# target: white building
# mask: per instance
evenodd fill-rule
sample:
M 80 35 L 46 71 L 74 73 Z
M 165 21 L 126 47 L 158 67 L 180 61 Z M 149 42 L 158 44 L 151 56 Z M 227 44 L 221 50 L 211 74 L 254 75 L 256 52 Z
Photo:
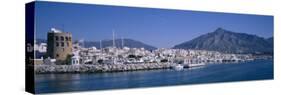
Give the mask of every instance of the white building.
M 72 52 L 73 54 L 73 56 L 71 58 L 71 64 L 74 65 L 79 65 L 80 63 L 80 58 L 79 54 L 80 50 L 77 50 Z
M 76 55 L 74 55 L 71 59 L 71 64 L 74 65 L 79 65 L 80 63 L 80 57 Z
M 40 53 L 44 53 L 47 52 L 47 44 L 45 43 L 40 43 L 39 45 L 37 44 L 34 45 L 34 50 L 40 52 Z

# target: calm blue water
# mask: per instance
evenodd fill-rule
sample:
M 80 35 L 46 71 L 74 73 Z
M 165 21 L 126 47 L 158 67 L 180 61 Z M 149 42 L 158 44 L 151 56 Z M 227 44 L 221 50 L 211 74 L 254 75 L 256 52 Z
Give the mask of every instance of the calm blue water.
M 237 81 L 254 80 L 273 79 L 273 60 L 256 60 L 256 61 L 234 64 L 210 64 L 201 68 L 190 69 L 186 69 L 182 71 L 168 70 L 170 69 L 161 70 L 139 71 L 128 72 L 106 73 L 79 74 L 37 74 L 35 78 L 35 93 L 46 93 L 68 91 L 74 91 L 97 90 L 105 89 L 128 88 L 142 87 L 161 86 L 173 85 L 184 84 L 192 84 L 205 83 L 222 82 Z

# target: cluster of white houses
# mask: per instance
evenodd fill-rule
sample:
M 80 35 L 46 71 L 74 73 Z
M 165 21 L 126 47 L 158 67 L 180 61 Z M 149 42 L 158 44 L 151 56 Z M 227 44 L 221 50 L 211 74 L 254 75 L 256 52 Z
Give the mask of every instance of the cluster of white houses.
M 36 46 L 40 47 L 37 51 L 43 52 L 47 52 L 47 59 L 40 59 L 43 61 L 42 64 L 55 64 L 60 60 L 66 60 L 70 55 L 71 61 L 69 62 L 73 65 L 88 64 L 127 64 L 150 63 L 180 63 L 184 64 L 203 63 L 214 63 L 233 62 L 237 62 L 241 61 L 252 60 L 252 56 L 244 54 L 227 54 L 214 51 L 198 50 L 171 49 L 167 48 L 160 48 L 152 51 L 141 48 L 131 48 L 124 46 L 120 48 L 115 47 L 114 36 L 113 37 L 113 45 L 109 47 L 102 48 L 102 42 L 99 43 L 101 48 L 97 49 L 96 47 L 86 48 L 80 44 L 84 42 L 73 43 L 72 45 L 71 34 L 66 32 L 62 32 L 56 29 L 52 29 L 48 34 L 48 40 L 47 47 L 45 43 Z M 122 43 L 123 46 L 123 40 Z

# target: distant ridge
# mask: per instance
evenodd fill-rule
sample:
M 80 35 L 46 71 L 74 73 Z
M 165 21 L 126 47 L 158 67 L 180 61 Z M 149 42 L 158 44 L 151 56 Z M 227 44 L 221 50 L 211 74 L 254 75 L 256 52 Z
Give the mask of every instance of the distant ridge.
M 149 45 L 145 44 L 142 42 L 130 39 L 123 39 L 124 45 L 124 47 L 135 48 L 143 48 L 147 50 L 153 50 L 157 49 L 156 47 Z M 90 47 L 95 46 L 96 48 L 100 48 L 100 42 L 92 41 L 85 41 L 84 44 L 85 42 L 85 47 Z M 108 47 L 112 46 L 112 42 L 114 41 L 110 40 L 103 40 L 102 43 L 102 47 Z M 117 39 L 115 40 L 116 46 L 116 47 L 121 48 L 122 46 L 122 41 L 121 39 Z
M 268 53 L 272 54 L 273 52 L 273 37 L 267 39 L 253 35 L 248 34 L 244 33 L 238 33 L 226 30 L 222 28 L 218 28 L 213 32 L 205 34 L 191 40 L 174 46 L 173 48 L 184 49 L 192 49 L 209 50 L 218 51 L 228 53 Z
M 133 48 L 143 48 L 147 50 L 153 50 L 157 49 L 156 47 L 149 45 L 145 44 L 142 42 L 131 39 L 123 39 L 124 43 L 125 48 L 126 47 Z M 98 41 L 84 41 L 84 46 L 88 48 L 89 47 L 93 47 L 93 46 L 99 49 L 100 47 L 100 42 Z M 112 40 L 103 40 L 102 42 L 102 46 L 103 48 L 112 46 Z M 119 48 L 122 47 L 121 42 L 122 44 L 122 40 L 121 39 L 117 39 L 115 40 L 116 46 L 117 47 Z M 48 42 L 44 39 L 37 39 L 36 42 L 39 43 L 45 43 Z
M 244 33 L 240 33 L 234 32 L 221 28 L 217 28 L 215 31 L 205 34 L 202 35 L 189 41 L 184 42 L 174 46 L 173 48 L 178 49 L 190 49 L 207 50 L 218 51 L 228 53 L 240 53 L 269 54 L 273 54 L 273 37 L 267 38 L 265 38 L 254 35 Z M 142 42 L 131 39 L 123 39 L 124 43 L 124 46 L 131 48 L 143 48 L 147 50 L 153 50 L 157 49 L 156 47 L 149 45 L 146 44 Z M 98 41 L 85 41 L 84 44 L 85 47 L 91 47 L 95 46 L 96 48 L 100 48 L 100 42 Z M 106 47 L 112 46 L 112 40 L 103 40 L 102 43 L 103 48 Z M 122 40 L 120 39 L 115 39 L 116 47 L 121 47 Z M 46 43 L 46 40 L 42 39 L 38 39 L 37 38 L 36 43 L 42 43 L 42 42 Z

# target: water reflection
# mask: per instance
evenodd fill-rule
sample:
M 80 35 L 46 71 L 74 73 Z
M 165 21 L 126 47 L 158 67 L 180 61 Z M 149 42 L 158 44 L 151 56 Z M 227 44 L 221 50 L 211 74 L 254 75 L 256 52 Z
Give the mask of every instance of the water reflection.
M 209 64 L 206 66 L 188 69 L 185 69 L 181 71 L 177 71 L 169 69 L 159 70 L 137 71 L 124 72 L 106 73 L 77 74 L 40 74 L 36 75 L 35 81 L 36 92 L 39 93 L 50 92 L 71 91 L 92 90 L 109 89 L 120 88 L 143 87 L 159 86 L 168 85 L 186 84 L 203 83 L 217 82 L 236 81 L 248 80 L 269 79 L 273 78 L 273 60 L 260 60 L 256 61 L 238 64 Z

